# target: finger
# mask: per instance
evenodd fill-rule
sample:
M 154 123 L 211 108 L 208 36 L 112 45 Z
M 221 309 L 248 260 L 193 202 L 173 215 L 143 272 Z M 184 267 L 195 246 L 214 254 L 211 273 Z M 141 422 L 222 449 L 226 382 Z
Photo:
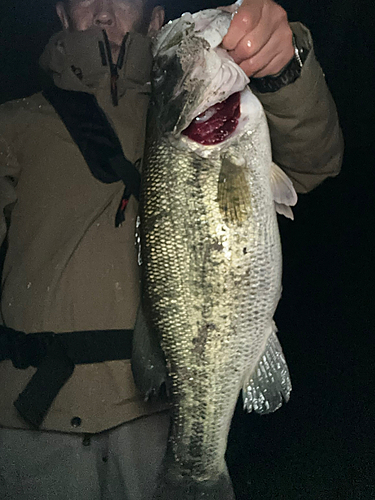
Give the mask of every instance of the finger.
M 293 56 L 288 59 L 287 60 L 283 54 L 278 54 L 263 68 L 252 75 L 253 78 L 262 78 L 268 76 L 274 76 L 281 72 L 285 66 L 289 63 Z
M 267 5 L 264 10 L 264 15 L 253 31 L 245 35 L 242 40 L 238 43 L 236 47 L 230 54 L 238 65 L 239 64 L 249 58 L 253 57 L 264 48 L 271 38 L 279 39 L 281 43 L 292 44 L 292 32 L 288 23 L 286 12 L 281 7 L 277 6 L 272 7 L 272 17 L 268 11 Z
M 266 31 L 260 24 L 258 27 L 243 37 L 234 50 L 228 52 L 237 64 L 239 64 L 244 61 L 253 57 L 268 43 L 272 35 L 272 31 L 267 27 Z
M 229 51 L 234 49 L 243 37 L 254 29 L 258 24 L 262 14 L 262 6 L 263 2 L 256 0 L 251 1 L 249 0 L 245 0 L 234 16 L 227 34 L 224 38 L 222 44 L 225 49 Z
M 240 66 L 245 71 L 248 76 L 253 76 L 267 67 L 274 61 L 276 65 L 282 65 L 279 67 L 274 67 L 274 63 L 271 68 L 276 70 L 274 72 L 268 74 L 276 74 L 291 60 L 294 54 L 294 49 L 292 41 L 292 35 L 288 36 L 279 34 L 272 37 L 260 51 L 252 57 L 241 62 Z

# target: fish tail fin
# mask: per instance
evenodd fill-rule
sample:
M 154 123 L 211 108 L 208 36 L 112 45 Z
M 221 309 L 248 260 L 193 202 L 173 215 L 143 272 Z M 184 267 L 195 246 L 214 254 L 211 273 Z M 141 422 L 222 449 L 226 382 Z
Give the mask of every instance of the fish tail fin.
M 253 410 L 260 414 L 266 414 L 274 412 L 282 406 L 283 400 L 288 401 L 292 388 L 287 364 L 280 344 L 276 334 L 276 325 L 273 323 L 271 328 L 272 330 L 267 342 L 266 347 L 255 369 L 249 374 L 245 378 L 243 386 L 243 395 L 244 409 L 250 412 Z
M 160 476 L 158 485 L 152 500 L 169 500 L 173 499 L 180 500 L 235 500 L 235 497 L 231 480 L 227 469 L 215 480 L 198 481 L 188 476 L 181 476 L 177 477 L 167 473 Z

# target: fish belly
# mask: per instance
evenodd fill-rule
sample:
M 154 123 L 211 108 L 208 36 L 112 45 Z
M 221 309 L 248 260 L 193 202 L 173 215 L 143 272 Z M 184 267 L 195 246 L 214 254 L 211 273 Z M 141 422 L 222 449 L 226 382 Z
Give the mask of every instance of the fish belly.
M 239 149 L 247 160 L 246 178 L 251 196 L 250 216 L 240 224 L 225 222 L 217 201 L 218 182 L 221 166 L 220 154 L 204 159 L 195 154 L 180 150 L 163 141 L 151 147 L 143 176 L 142 208 L 141 212 L 144 297 L 144 308 L 161 341 L 172 382 L 173 404 L 173 424 L 170 438 L 168 465 L 171 474 L 190 477 L 197 481 L 212 481 L 226 473 L 225 454 L 229 429 L 236 402 L 245 377 L 254 369 L 266 346 L 274 313 L 280 294 L 281 268 L 281 253 L 277 223 L 267 176 L 269 172 L 268 168 L 259 168 L 259 162 L 271 162 L 269 148 L 251 134 L 232 146 L 238 155 Z

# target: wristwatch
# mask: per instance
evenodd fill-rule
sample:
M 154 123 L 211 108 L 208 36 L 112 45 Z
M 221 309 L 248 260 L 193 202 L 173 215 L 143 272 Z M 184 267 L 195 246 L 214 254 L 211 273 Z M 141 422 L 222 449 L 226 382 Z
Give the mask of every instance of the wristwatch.
M 301 73 L 303 65 L 308 55 L 308 49 L 299 45 L 294 34 L 293 35 L 294 55 L 290 62 L 276 75 L 261 77 L 263 78 L 251 78 L 250 86 L 260 93 L 275 92 L 288 85 L 295 82 L 297 80 Z

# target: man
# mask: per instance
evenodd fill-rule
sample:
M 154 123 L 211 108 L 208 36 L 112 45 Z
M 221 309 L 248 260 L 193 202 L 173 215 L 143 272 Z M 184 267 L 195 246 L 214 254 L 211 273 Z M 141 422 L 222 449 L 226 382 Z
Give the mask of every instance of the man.
M 3 105 L 0 112 L 0 243 L 7 235 L 8 247 L 2 278 L 0 349 L 0 490 L 2 499 L 110 499 L 150 500 L 167 440 L 169 416 L 163 402 L 144 402 L 133 381 L 129 358 L 129 345 L 139 303 L 139 279 L 134 234 L 137 205 L 136 167 L 142 159 L 151 63 L 150 38 L 164 23 L 164 9 L 149 0 L 70 0 L 56 4 L 63 31 L 52 38 L 40 61 L 52 77 L 55 87 L 33 97 Z M 326 178 L 338 174 L 342 155 L 342 141 L 336 110 L 313 52 L 310 34 L 299 23 L 290 27 L 284 10 L 271 0 L 245 0 L 235 16 L 223 44 L 251 78 L 253 89 L 263 103 L 269 121 L 275 161 L 289 174 L 299 192 L 308 192 Z

